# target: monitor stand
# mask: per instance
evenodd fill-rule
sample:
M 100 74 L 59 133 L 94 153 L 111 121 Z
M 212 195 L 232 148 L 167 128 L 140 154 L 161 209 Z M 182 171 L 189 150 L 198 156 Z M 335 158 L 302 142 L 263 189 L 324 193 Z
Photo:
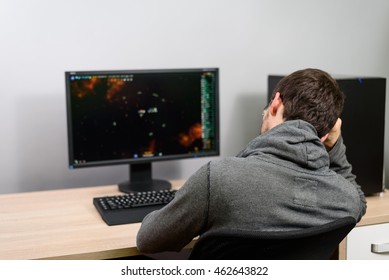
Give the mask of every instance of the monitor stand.
M 168 189 L 171 189 L 171 183 L 165 180 L 152 179 L 152 164 L 150 161 L 149 163 L 135 164 L 129 164 L 129 176 L 130 180 L 119 184 L 119 191 L 126 193 L 142 192 L 151 191 L 156 191 Z

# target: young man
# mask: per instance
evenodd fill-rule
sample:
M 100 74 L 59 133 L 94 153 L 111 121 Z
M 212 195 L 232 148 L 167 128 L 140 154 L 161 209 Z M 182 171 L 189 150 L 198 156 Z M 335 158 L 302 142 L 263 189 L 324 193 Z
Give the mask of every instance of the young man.
M 252 140 L 239 155 L 209 162 L 192 175 L 177 193 L 175 199 L 163 209 L 150 213 L 144 220 L 137 237 L 138 249 L 144 253 L 153 253 L 165 251 L 179 251 L 196 236 L 208 231 L 237 229 L 256 230 L 295 230 L 323 224 L 345 216 L 353 216 L 358 222 L 366 211 L 366 200 L 360 187 L 356 182 L 345 154 L 345 148 L 340 132 L 341 122 L 339 117 L 343 107 L 344 97 L 335 80 L 326 73 L 317 69 L 305 69 L 293 73 L 281 80 L 276 87 L 269 105 L 264 111 L 261 135 Z

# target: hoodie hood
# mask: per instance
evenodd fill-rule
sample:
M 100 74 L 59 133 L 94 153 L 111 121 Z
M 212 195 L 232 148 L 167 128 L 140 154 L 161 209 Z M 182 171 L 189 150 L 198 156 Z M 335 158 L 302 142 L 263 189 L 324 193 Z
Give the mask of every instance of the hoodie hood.
M 329 167 L 329 156 L 314 127 L 307 122 L 300 120 L 294 120 L 290 121 L 286 121 L 253 139 L 241 153 L 237 156 L 242 157 L 247 157 L 265 154 L 285 161 L 292 162 L 305 168 L 316 170 L 326 167 Z

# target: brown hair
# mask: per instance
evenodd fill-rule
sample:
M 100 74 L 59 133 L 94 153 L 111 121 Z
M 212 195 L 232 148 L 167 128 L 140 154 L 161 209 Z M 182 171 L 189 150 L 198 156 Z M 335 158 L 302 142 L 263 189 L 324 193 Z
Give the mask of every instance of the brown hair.
M 297 71 L 281 79 L 275 88 L 272 95 L 272 100 L 278 91 L 285 107 L 283 116 L 285 120 L 293 120 L 300 119 L 308 122 L 316 128 L 319 138 L 328 133 L 335 124 L 343 109 L 345 96 L 334 79 L 327 73 L 321 70 L 311 68 Z

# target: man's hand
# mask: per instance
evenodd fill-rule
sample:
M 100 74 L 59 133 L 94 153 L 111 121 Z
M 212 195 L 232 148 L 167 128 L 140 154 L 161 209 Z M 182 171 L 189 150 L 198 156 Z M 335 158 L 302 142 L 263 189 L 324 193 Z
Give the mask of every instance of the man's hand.
M 341 130 L 342 120 L 339 118 L 338 118 L 334 126 L 330 131 L 325 141 L 323 142 L 327 150 L 327 151 L 331 150 L 338 140 L 341 134 Z

